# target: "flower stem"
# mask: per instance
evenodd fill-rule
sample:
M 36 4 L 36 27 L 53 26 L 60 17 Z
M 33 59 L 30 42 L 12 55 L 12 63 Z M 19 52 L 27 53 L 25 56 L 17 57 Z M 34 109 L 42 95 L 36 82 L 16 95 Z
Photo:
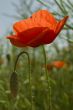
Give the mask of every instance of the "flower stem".
M 28 53 L 24 51 L 23 51 L 20 53 L 19 54 L 17 57 L 16 62 L 15 60 L 14 72 L 16 71 L 16 66 L 19 58 L 22 54 L 26 54 L 28 58 L 29 70 L 29 79 L 30 91 L 30 95 L 31 99 L 30 97 L 31 101 L 31 110 L 32 110 L 33 99 L 32 98 L 32 90 L 31 77 L 31 67 L 30 58 Z
M 48 90 L 49 102 L 49 110 L 51 110 L 51 91 L 50 78 L 48 76 L 47 67 L 47 63 L 46 54 L 44 46 L 42 46 L 43 52 L 45 63 L 45 69 L 46 79 L 48 86 Z

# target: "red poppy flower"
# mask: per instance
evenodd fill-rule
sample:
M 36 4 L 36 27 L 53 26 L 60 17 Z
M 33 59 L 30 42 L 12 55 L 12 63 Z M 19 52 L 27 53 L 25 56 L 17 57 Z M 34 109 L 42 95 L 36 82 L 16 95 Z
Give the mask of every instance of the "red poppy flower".
M 64 67 L 65 69 L 68 65 L 67 62 L 61 61 L 57 60 L 59 61 L 54 61 L 48 64 L 47 65 L 47 70 L 49 71 L 53 69 L 55 66 L 56 69 L 60 69 Z
M 14 35 L 7 36 L 8 39 L 10 39 L 11 43 L 16 46 L 19 47 L 23 47 L 27 46 L 36 47 L 40 45 L 52 43 L 50 42 L 54 42 L 53 41 L 59 33 L 63 27 L 68 18 L 68 16 L 65 17 L 61 20 L 59 22 L 57 21 L 56 20 L 52 14 L 46 10 L 41 10 L 33 14 L 32 15 L 32 16 L 24 20 L 22 20 L 18 22 L 16 22 L 13 26 L 15 33 Z
M 61 61 L 54 61 L 53 63 L 52 61 L 52 66 L 58 69 L 63 68 L 66 63 L 67 62 Z
M 67 65 L 67 63 L 63 61 L 61 61 L 57 60 L 59 61 L 54 61 L 49 64 L 47 64 L 47 69 L 50 70 L 54 68 L 52 67 L 58 68 L 56 69 L 60 69 Z

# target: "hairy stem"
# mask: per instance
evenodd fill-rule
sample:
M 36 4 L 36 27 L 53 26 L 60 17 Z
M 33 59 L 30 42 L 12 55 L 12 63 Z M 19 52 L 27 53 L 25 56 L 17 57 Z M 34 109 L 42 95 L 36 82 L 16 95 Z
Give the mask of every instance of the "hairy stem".
M 29 54 L 26 52 L 23 51 L 20 53 L 19 54 L 17 57 L 16 62 L 15 60 L 14 72 L 16 71 L 16 68 L 19 57 L 23 54 L 27 54 L 26 55 L 28 58 L 29 72 L 29 78 L 30 90 L 31 103 L 31 110 L 32 110 L 32 105 L 33 101 L 32 96 L 32 90 L 31 77 L 31 66 Z
M 45 69 L 46 79 L 48 86 L 48 90 L 49 102 L 49 110 L 51 110 L 51 89 L 50 82 L 50 78 L 48 76 L 47 67 L 47 63 L 46 54 L 44 46 L 42 46 L 43 52 L 45 63 Z

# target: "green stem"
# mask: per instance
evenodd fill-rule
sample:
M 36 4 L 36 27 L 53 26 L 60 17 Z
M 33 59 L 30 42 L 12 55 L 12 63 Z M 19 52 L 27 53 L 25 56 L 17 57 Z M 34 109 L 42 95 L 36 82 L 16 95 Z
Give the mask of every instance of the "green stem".
M 63 14 L 65 14 L 65 10 L 63 10 L 63 7 L 61 7 L 57 0 L 55 0 L 55 2 Z
M 26 52 L 23 51 L 20 53 L 19 54 L 17 57 L 16 62 L 15 60 L 14 72 L 16 71 L 16 66 L 19 58 L 22 54 L 26 54 L 28 58 L 29 70 L 29 78 L 30 90 L 31 103 L 31 110 L 32 110 L 32 105 L 33 101 L 32 96 L 32 90 L 31 77 L 31 66 L 29 54 Z
M 51 110 L 51 89 L 50 82 L 50 78 L 48 76 L 47 67 L 47 63 L 46 54 L 44 46 L 42 46 L 44 56 L 45 64 L 45 70 L 46 78 L 48 86 L 48 90 L 49 100 L 49 110 Z

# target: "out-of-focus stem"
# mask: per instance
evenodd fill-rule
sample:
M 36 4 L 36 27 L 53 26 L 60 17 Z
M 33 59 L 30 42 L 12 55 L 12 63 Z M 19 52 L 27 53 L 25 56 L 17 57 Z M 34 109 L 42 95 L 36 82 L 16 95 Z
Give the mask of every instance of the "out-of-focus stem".
M 32 110 L 32 102 L 33 104 L 32 95 L 32 90 L 31 77 L 31 66 L 29 54 L 26 52 L 23 51 L 20 53 L 19 54 L 17 57 L 14 68 L 14 73 L 16 70 L 16 68 L 19 57 L 23 54 L 26 54 L 28 58 L 29 71 L 29 78 L 30 90 L 31 102 L 31 110 Z

